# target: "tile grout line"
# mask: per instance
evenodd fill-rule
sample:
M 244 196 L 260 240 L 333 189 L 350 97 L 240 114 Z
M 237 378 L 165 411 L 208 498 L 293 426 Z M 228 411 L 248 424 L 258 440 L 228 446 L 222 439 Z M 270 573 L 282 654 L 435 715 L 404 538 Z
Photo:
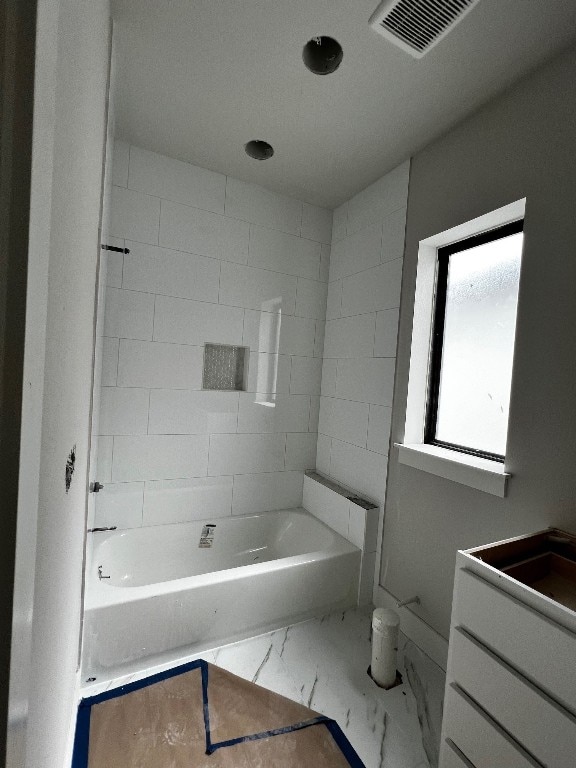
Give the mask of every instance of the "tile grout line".
M 158 296 L 184 302 L 189 302 L 199 304 L 210 305 L 216 307 L 247 310 L 268 314 L 279 314 L 276 312 L 270 312 L 257 308 L 239 305 L 205 301 L 201 299 L 197 299 L 160 293 L 156 293 L 150 290 L 146 291 L 136 289 L 111 286 L 107 286 L 108 290 L 121 291 L 128 293 L 132 293 L 149 296 Z M 285 317 L 292 317 L 309 320 L 320 320 L 325 321 L 323 318 L 309 315 L 301 315 L 284 311 Z M 360 313 L 363 314 L 372 314 L 373 312 Z M 348 317 L 354 317 L 359 315 L 345 316 Z M 388 309 L 395 309 L 399 307 L 392 307 Z M 290 275 L 296 279 L 300 279 L 295 276 Z M 299 278 L 304 280 L 308 280 L 308 278 Z M 378 311 L 387 311 L 387 309 L 383 309 Z M 309 281 L 313 283 L 319 281 Z M 114 339 L 120 337 L 110 337 Z M 147 339 L 141 339 L 140 340 L 147 341 Z M 322 282 L 318 284 L 324 285 Z
M 180 206 L 186 208 L 224 218 L 237 222 L 242 222 L 259 228 L 268 231 L 276 232 L 296 238 L 319 244 L 332 244 L 311 238 L 303 237 L 299 233 L 292 230 L 291 231 L 253 221 L 253 220 L 232 215 L 229 213 L 213 210 L 213 208 L 204 208 L 187 203 L 174 199 L 127 187 L 116 184 L 111 184 L 112 188 L 133 192 L 139 195 Z M 227 194 L 228 180 L 226 184 L 225 203 L 225 211 L 227 206 Z M 303 203 L 295 198 L 288 198 L 301 204 Z M 110 236 L 117 236 L 112 234 Z

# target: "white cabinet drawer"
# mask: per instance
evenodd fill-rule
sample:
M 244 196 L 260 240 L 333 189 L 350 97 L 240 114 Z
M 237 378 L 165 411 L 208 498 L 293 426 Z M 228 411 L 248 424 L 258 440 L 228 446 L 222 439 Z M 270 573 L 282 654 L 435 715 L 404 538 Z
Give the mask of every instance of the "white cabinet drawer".
M 458 574 L 457 601 L 455 605 L 453 623 L 464 627 L 476 637 L 557 701 L 576 714 L 576 635 L 465 569 Z
M 452 633 L 452 658 L 451 674 L 454 681 L 483 709 L 546 768 L 574 768 L 576 752 L 576 719 L 480 644 L 458 627 Z
M 476 768 L 458 749 L 458 747 L 451 743 L 449 739 L 442 743 L 439 768 Z
M 541 768 L 541 765 L 534 760 L 464 694 L 453 684 L 447 688 L 444 711 L 447 724 L 446 735 L 457 745 L 476 768 L 494 768 L 494 766 L 506 766 L 506 768 Z

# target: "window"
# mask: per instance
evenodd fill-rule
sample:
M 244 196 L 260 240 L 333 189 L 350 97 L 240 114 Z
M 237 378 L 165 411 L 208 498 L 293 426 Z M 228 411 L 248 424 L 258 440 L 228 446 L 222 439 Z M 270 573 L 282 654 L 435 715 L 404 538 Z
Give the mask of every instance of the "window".
M 517 221 L 438 248 L 436 296 L 424 439 L 425 443 L 485 458 L 503 462 L 506 443 L 520 267 L 523 236 L 523 221 Z

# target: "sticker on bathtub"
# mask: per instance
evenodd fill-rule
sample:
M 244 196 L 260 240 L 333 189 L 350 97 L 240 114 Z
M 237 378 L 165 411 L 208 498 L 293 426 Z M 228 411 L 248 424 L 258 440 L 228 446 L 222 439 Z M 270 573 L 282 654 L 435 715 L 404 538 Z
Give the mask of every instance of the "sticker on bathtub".
M 199 548 L 210 548 L 213 546 L 216 524 L 207 524 L 203 526 L 201 535 L 199 543 Z

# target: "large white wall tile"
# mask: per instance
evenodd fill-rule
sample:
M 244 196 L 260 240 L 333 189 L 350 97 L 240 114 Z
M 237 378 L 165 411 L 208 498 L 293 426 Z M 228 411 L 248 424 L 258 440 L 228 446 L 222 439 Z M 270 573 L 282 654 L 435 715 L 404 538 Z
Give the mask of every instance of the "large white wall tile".
M 130 164 L 128 186 L 132 189 L 169 200 L 218 213 L 224 213 L 224 203 L 226 180 L 224 175 L 133 146 L 130 152 Z
M 328 244 L 331 243 L 333 215 L 331 210 L 305 203 L 303 203 L 301 237 Z
M 144 482 L 131 482 L 129 483 L 107 484 L 98 494 L 96 498 L 96 508 L 95 525 L 99 527 L 108 527 L 115 526 L 120 529 L 134 528 L 142 526 L 142 514 Z
M 380 509 L 379 507 L 368 510 L 365 511 L 365 534 L 364 551 L 368 553 L 376 552 L 378 547 L 378 533 L 380 518 Z M 352 511 L 356 506 L 351 503 L 351 518 L 352 516 Z
M 150 392 L 150 413 L 148 430 L 149 434 L 195 434 L 232 433 L 236 432 L 239 396 L 237 392 L 168 390 L 157 389 Z
M 143 526 L 187 522 L 194 520 L 213 520 L 231 515 L 233 479 L 231 476 L 190 479 L 149 481 L 145 482 L 143 516 Z
M 299 316 L 312 318 L 325 319 L 326 313 L 327 291 L 327 284 L 314 280 L 310 280 L 302 278 L 297 278 L 297 288 L 295 314 Z
M 410 161 L 406 161 L 359 193 L 348 202 L 347 234 L 349 235 L 380 221 L 388 215 L 407 204 L 409 165 Z
M 347 232 L 348 203 L 344 203 L 333 211 L 333 221 L 331 243 L 335 243 L 345 237 Z
M 240 221 L 224 216 L 163 200 L 161 208 L 159 245 L 196 254 L 246 264 L 248 256 L 249 226 L 246 222 Z
M 252 266 L 311 279 L 318 279 L 321 255 L 321 245 L 317 242 L 281 232 L 251 225 L 248 264 Z
M 116 386 L 117 380 L 118 359 L 119 347 L 119 339 L 104 337 L 102 348 L 102 370 L 101 387 L 111 386 L 110 387 Z
M 336 280 L 356 273 L 377 265 L 381 263 L 382 241 L 382 224 L 376 224 L 371 226 L 345 238 L 332 246 L 331 252 L 330 281 Z
M 278 313 L 247 311 L 245 313 L 243 344 L 250 347 L 251 351 L 256 351 L 313 357 L 316 332 L 316 321 L 312 318 L 305 318 L 282 315 Z
M 338 319 L 341 315 L 342 287 L 342 280 L 335 280 L 328 284 L 326 315 L 326 320 Z
M 99 424 L 99 434 L 104 435 L 138 435 L 147 433 L 148 419 L 149 390 L 134 388 L 120 388 L 115 387 L 102 387 Z
M 326 397 L 334 397 L 336 394 L 336 382 L 338 359 L 326 358 L 323 360 L 322 371 L 321 394 Z
M 382 405 L 392 405 L 395 364 L 395 358 L 360 358 L 356 359 L 343 359 L 339 361 L 336 385 L 336 397 L 351 400 Z
M 124 257 L 123 288 L 134 290 L 217 303 L 219 290 L 220 262 L 215 259 L 143 244 L 134 243 L 129 241 L 127 245 L 131 252 Z
M 285 434 L 240 434 L 236 435 L 211 435 L 210 442 L 209 475 L 246 474 L 282 471 L 284 468 Z
M 383 224 L 382 246 L 381 261 L 384 262 L 391 261 L 399 258 L 403 258 L 404 253 L 406 214 L 406 208 L 402 208 L 384 219 Z
M 376 329 L 375 338 L 374 355 L 378 357 L 396 357 L 398 331 L 399 313 L 399 309 L 395 308 L 388 310 L 378 312 L 376 316 Z
M 303 490 L 303 505 L 306 510 L 344 537 L 348 537 L 349 523 L 349 500 L 309 477 L 305 476 Z
M 266 227 L 297 235 L 300 234 L 302 214 L 302 205 L 300 201 L 271 192 L 259 186 L 228 177 L 226 192 L 226 215 Z
M 317 433 L 288 433 L 286 441 L 286 470 L 306 470 L 315 468 L 317 439 Z
M 375 314 L 364 314 L 352 317 L 332 320 L 326 323 L 326 333 L 324 345 L 324 357 L 328 358 L 371 357 L 374 349 L 375 319 Z
M 342 295 L 342 316 L 349 316 L 367 313 L 399 307 L 401 287 L 403 260 L 398 258 L 397 260 L 386 263 L 344 279 Z
M 310 397 L 306 395 L 277 395 L 272 401 L 268 396 L 242 392 L 240 396 L 240 402 L 238 416 L 238 433 L 303 432 L 308 431 L 310 403 Z
M 160 213 L 160 199 L 131 190 L 114 186 L 112 190 L 111 201 L 111 213 L 110 234 L 116 237 L 123 238 L 145 243 L 158 244 Z
M 127 340 L 121 340 L 120 345 L 118 369 L 118 386 L 129 387 L 139 387 L 185 389 L 200 389 L 202 380 L 203 347 L 198 347 Z
M 208 458 L 208 436 L 202 435 L 185 436 L 175 435 L 147 435 L 145 436 L 119 436 L 114 438 L 114 449 L 112 475 L 113 481 L 125 481 L 171 479 L 206 476 L 207 472 Z
M 365 448 L 367 442 L 368 420 L 369 408 L 368 404 L 332 398 L 321 397 L 318 432 L 328 436 L 352 443 Z
M 107 483 L 111 482 L 112 470 L 113 440 L 113 436 L 102 436 L 97 438 L 97 469 L 99 482 L 103 483 Z
M 232 513 L 236 515 L 265 512 L 275 510 L 292 508 L 301 506 L 302 496 L 303 474 L 299 472 L 278 472 L 238 475 L 234 476 L 234 487 L 232 505 Z
M 320 405 L 320 396 L 311 395 L 310 400 L 310 414 L 308 432 L 318 432 L 318 428 Z
M 234 345 L 242 345 L 244 311 L 239 308 L 163 296 L 157 296 L 154 329 L 154 340 L 181 344 L 202 345 L 207 342 Z
M 114 140 L 112 164 L 112 184 L 116 186 L 127 187 L 128 183 L 129 157 L 130 146 L 127 142 L 119 140 Z
M 145 340 L 151 340 L 154 320 L 154 295 L 150 294 L 113 288 L 108 288 L 106 292 L 106 304 L 104 324 L 104 332 L 105 336 Z
M 368 439 L 367 448 L 371 451 L 386 455 L 388 455 L 389 448 L 392 408 L 388 406 L 371 405 L 369 415 Z
M 103 252 L 101 258 L 106 260 L 106 286 L 120 288 L 122 287 L 124 256 L 123 253 L 110 251 Z M 124 247 L 125 239 L 113 238 L 107 238 L 108 244 L 118 247 Z M 121 243 L 121 245 L 116 245 L 116 243 Z
M 247 392 L 266 394 L 289 394 L 290 388 L 291 358 L 287 355 L 281 355 L 253 352 L 250 354 L 248 371 Z
M 340 482 L 377 503 L 383 503 L 386 485 L 387 457 L 339 440 L 333 440 L 331 450 L 331 461 L 330 468 L 331 476 L 335 478 Z
M 281 274 L 267 270 L 243 266 L 230 263 L 223 263 L 221 268 L 220 287 L 220 303 L 233 306 L 256 310 L 268 311 L 272 309 L 276 311 L 281 310 L 283 314 L 293 315 L 295 307 L 297 278 L 293 276 Z
M 324 344 L 326 328 L 326 322 L 320 318 L 316 320 L 315 330 L 314 353 L 314 357 L 322 358 L 324 351 Z
M 290 384 L 290 394 L 302 394 L 319 395 L 322 372 L 322 358 L 297 357 L 292 357 L 291 375 Z
M 358 602 L 359 606 L 369 605 L 372 604 L 373 591 L 376 575 L 375 571 L 376 563 L 376 552 L 364 552 L 362 556 L 360 575 L 360 580 L 358 594 Z
M 330 475 L 330 462 L 331 438 L 325 435 L 318 434 L 317 439 L 316 466 L 317 471 L 326 475 Z
M 323 244 L 321 250 L 321 258 L 320 267 L 319 280 L 323 282 L 329 282 L 329 274 L 331 247 L 328 245 Z
M 348 540 L 360 549 L 364 549 L 366 528 L 366 510 L 355 504 L 350 503 L 349 508 L 349 521 Z

